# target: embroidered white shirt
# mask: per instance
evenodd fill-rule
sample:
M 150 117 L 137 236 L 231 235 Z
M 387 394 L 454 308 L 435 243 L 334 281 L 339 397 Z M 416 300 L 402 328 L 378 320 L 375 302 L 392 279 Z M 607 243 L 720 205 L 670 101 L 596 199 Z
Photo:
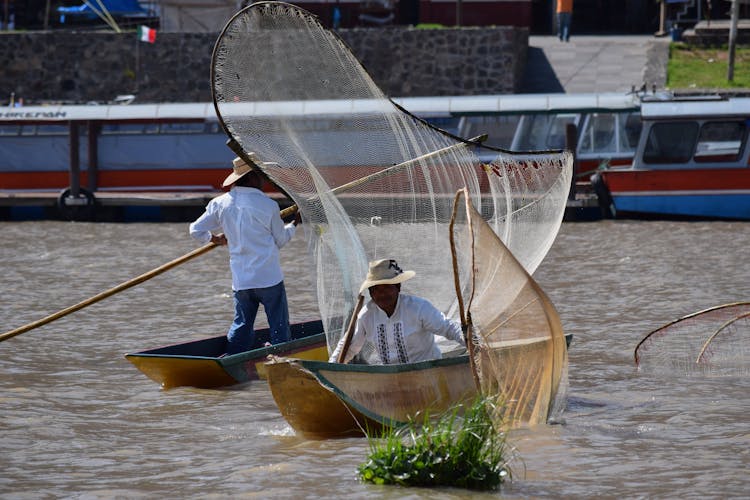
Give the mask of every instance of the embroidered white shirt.
M 295 235 L 296 227 L 293 223 L 285 224 L 280 216 L 278 204 L 258 189 L 244 186 L 233 186 L 230 191 L 211 200 L 207 205 L 205 212 L 189 226 L 190 236 L 203 243 L 209 243 L 212 233 L 223 232 L 227 238 L 232 278 L 232 288 L 234 291 L 274 286 L 283 280 L 283 274 L 280 263 L 279 250 Z
M 463 335 L 459 324 L 449 319 L 426 299 L 401 293 L 394 312 L 390 317 L 371 300 L 360 311 L 350 345 L 344 361 L 348 362 L 359 353 L 362 361 L 368 364 L 386 364 L 409 363 L 441 358 L 441 353 L 434 336 L 439 335 L 451 340 L 464 344 Z M 328 360 L 334 363 L 343 347 L 343 337 Z

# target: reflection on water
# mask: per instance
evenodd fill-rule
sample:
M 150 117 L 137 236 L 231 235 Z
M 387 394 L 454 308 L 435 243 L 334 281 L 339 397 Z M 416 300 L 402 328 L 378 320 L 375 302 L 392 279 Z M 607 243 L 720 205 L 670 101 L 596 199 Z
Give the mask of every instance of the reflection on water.
M 359 484 L 354 471 L 368 450 L 366 439 L 309 441 L 297 438 L 281 418 L 265 383 L 254 382 L 224 390 L 176 389 L 164 392 L 123 358 L 125 352 L 224 333 L 231 319 L 232 307 L 226 252 L 222 247 L 155 278 L 59 320 L 1 343 L 0 370 L 0 498 L 41 497 L 126 498 L 164 496 L 197 497 L 336 497 L 453 498 L 472 494 L 454 490 L 407 490 Z M 566 331 L 575 334 L 570 353 L 570 396 L 564 424 L 516 431 L 510 437 L 524 462 L 516 464 L 515 482 L 503 488 L 502 497 L 727 497 L 740 495 L 750 487 L 747 420 L 750 409 L 750 377 L 684 377 L 679 374 L 639 372 L 633 368 L 633 348 L 646 333 L 677 317 L 718 304 L 750 299 L 750 270 L 746 264 L 750 225 L 737 223 L 609 222 L 566 224 L 536 277 L 560 311 Z M 102 224 L 30 222 L 3 224 L 0 316 L 4 331 L 24 325 L 148 271 L 195 248 L 184 224 Z M 317 317 L 314 290 L 303 255 L 306 246 L 299 236 L 282 251 L 293 322 Z

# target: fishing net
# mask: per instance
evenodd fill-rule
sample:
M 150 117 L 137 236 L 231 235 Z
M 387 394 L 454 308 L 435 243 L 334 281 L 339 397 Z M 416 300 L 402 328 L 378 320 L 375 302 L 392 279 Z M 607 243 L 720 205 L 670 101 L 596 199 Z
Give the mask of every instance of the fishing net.
M 470 340 L 468 344 L 473 371 L 483 395 L 497 395 L 500 421 L 513 425 L 543 423 L 557 418 L 564 409 L 567 390 L 567 351 L 561 323 L 558 313 L 543 291 L 473 207 L 464 190 L 457 195 L 452 230 L 452 238 L 457 279 L 456 283 L 461 303 L 467 312 L 462 315 L 470 327 Z
M 750 371 L 750 302 L 738 302 L 717 306 L 688 315 L 673 321 L 651 332 L 642 339 L 636 347 L 634 353 L 636 365 L 643 371 L 679 373 L 690 375 L 698 374 L 712 376 L 747 375 Z
M 536 269 L 553 242 L 561 222 L 571 177 L 572 159 L 568 153 L 532 153 L 517 156 L 477 146 L 432 127 L 397 106 L 382 93 L 342 40 L 306 11 L 295 6 L 276 2 L 261 2 L 241 10 L 228 23 L 216 42 L 212 62 L 212 86 L 217 114 L 230 138 L 230 148 L 255 164 L 296 203 L 301 213 L 320 313 L 326 327 L 330 352 L 343 332 L 370 260 L 385 258 L 396 259 L 403 268 L 416 270 L 418 277 L 405 285 L 405 291 L 428 299 L 445 313 L 456 314 L 448 230 L 454 193 L 465 186 L 474 205 L 530 274 Z

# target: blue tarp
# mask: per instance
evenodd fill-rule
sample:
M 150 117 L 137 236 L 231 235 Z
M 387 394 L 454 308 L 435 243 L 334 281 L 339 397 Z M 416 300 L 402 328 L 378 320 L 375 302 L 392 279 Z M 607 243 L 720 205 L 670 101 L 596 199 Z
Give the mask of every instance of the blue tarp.
M 80 16 L 90 18 L 94 18 L 98 17 L 97 11 L 101 13 L 101 6 L 102 4 L 109 13 L 115 15 L 144 14 L 148 12 L 141 7 L 137 0 L 90 0 L 90 4 L 97 10 L 93 10 L 89 5 L 84 3 L 83 5 L 70 7 L 58 7 L 57 11 L 61 13 L 61 22 L 64 22 L 65 15 Z

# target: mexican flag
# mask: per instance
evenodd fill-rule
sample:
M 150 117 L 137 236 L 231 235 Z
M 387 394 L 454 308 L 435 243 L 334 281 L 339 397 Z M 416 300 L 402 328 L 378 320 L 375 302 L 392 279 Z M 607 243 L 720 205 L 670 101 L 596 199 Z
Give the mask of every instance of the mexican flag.
M 138 39 L 141 41 L 151 43 L 155 43 L 156 37 L 156 30 L 150 28 L 146 26 L 138 26 Z

